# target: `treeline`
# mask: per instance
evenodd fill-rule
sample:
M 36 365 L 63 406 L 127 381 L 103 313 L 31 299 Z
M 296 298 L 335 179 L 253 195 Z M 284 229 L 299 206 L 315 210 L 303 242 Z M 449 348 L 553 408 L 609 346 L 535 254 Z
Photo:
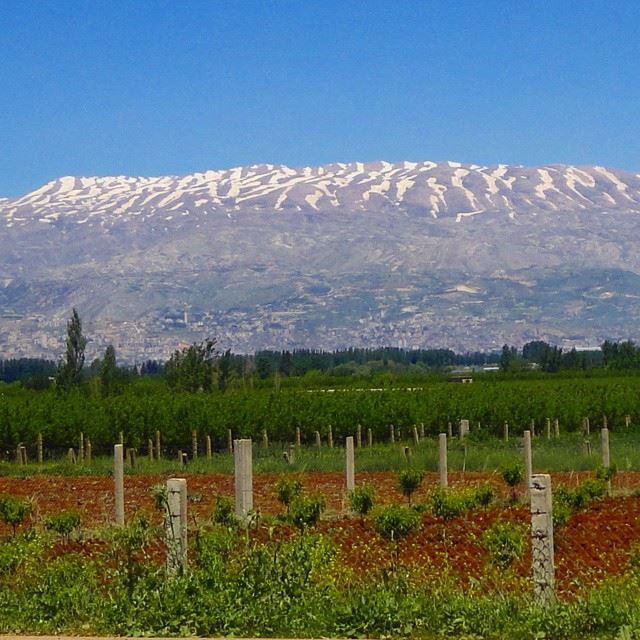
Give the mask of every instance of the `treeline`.
M 507 345 L 503 346 L 499 361 L 502 371 L 509 372 L 515 372 L 527 369 L 538 369 L 550 373 L 555 373 L 565 370 L 584 370 L 608 366 L 603 353 L 604 345 L 602 350 L 589 350 L 579 351 L 574 348 L 566 352 L 561 348 L 542 341 L 531 341 L 523 346 L 521 351 L 515 347 Z

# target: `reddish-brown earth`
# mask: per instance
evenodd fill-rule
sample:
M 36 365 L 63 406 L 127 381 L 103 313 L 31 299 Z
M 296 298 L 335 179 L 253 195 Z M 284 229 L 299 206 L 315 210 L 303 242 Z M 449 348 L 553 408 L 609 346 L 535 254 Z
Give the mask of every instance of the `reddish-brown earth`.
M 369 523 L 345 515 L 344 476 L 338 473 L 306 473 L 300 476 L 308 492 L 324 496 L 328 508 L 320 529 L 332 537 L 341 548 L 343 565 L 361 574 L 390 566 L 395 562 L 420 568 L 434 576 L 446 570 L 466 583 L 472 580 L 491 580 L 495 572 L 488 571 L 489 557 L 481 542 L 483 533 L 495 520 L 509 520 L 527 526 L 529 516 L 526 506 L 511 507 L 503 506 L 473 511 L 446 523 L 425 513 L 422 527 L 396 548 L 376 534 Z M 596 583 L 604 577 L 621 574 L 635 556 L 635 549 L 640 541 L 640 497 L 625 495 L 595 502 L 586 510 L 574 514 L 566 525 L 556 530 L 555 541 L 557 577 L 561 591 L 571 593 Z M 93 528 L 112 522 L 114 509 L 113 478 L 102 476 L 33 476 L 28 478 L 0 477 L 0 494 L 11 494 L 31 499 L 34 509 L 34 520 L 68 508 L 80 511 L 84 528 Z M 220 474 L 187 474 L 190 516 L 203 522 L 210 518 L 217 495 L 233 496 L 233 477 Z M 167 476 L 129 475 L 125 478 L 126 517 L 130 518 L 138 511 L 157 519 L 151 489 L 155 485 L 163 483 Z M 275 514 L 282 511 L 273 492 L 278 475 L 265 474 L 254 476 L 254 507 L 263 514 Z M 387 472 L 358 473 L 358 482 L 366 482 L 375 486 L 378 502 L 400 502 L 404 500 L 396 488 L 395 474 Z M 495 486 L 504 506 L 510 494 L 498 474 L 467 473 L 450 475 L 450 486 L 457 487 L 489 482 Z M 631 472 L 617 474 L 614 484 L 615 492 L 629 494 L 640 487 L 640 473 Z M 575 485 L 588 474 L 553 474 L 553 485 Z M 429 474 L 415 498 L 419 503 L 437 483 L 436 474 Z M 515 575 L 527 576 L 529 572 L 529 551 L 513 568 Z M 97 544 L 96 540 L 87 543 L 87 553 Z M 0 536 L 8 535 L 8 529 L 0 527 Z

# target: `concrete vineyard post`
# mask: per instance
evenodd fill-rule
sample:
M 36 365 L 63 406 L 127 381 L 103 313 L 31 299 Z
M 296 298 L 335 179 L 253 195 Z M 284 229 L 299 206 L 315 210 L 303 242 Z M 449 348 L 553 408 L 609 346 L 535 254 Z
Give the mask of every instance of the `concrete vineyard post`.
M 263 448 L 266 450 L 268 450 L 269 446 L 269 441 L 268 434 L 266 429 L 263 429 Z
M 589 434 L 590 436 L 590 422 L 589 417 L 586 417 L 585 420 L 585 427 L 587 437 Z
M 209 461 L 212 457 L 212 447 L 211 438 L 208 434 L 205 439 L 206 449 L 206 457 Z
M 555 598 L 555 574 L 552 506 L 551 477 L 547 474 L 537 474 L 532 476 L 530 488 L 531 524 L 532 548 L 532 567 L 534 586 L 534 596 L 537 603 L 545 606 L 551 604 Z
M 448 422 L 447 429 L 447 434 L 449 439 L 452 439 L 453 437 L 453 432 L 452 423 L 450 422 Z
M 240 439 L 234 441 L 234 475 L 235 497 L 235 513 L 238 518 L 245 521 L 249 512 L 253 509 L 253 487 L 252 464 L 252 439 Z
M 532 471 L 532 435 L 529 430 L 525 430 L 523 436 L 524 452 L 525 474 L 525 481 L 527 489 L 527 493 L 529 495 L 533 469 Z
M 320 449 L 321 447 L 321 437 L 320 432 L 316 430 L 314 433 L 315 435 L 315 440 L 316 448 Z
M 121 526 L 125 524 L 124 501 L 124 448 L 122 444 L 116 444 L 114 447 L 114 480 L 115 502 L 115 514 L 116 524 Z
M 156 441 L 155 448 L 155 455 L 157 460 L 161 460 L 161 440 L 160 431 L 156 429 L 155 437 Z
M 334 444 L 333 435 L 332 425 L 329 425 L 328 430 L 328 444 L 329 448 L 333 448 Z
M 626 415 L 625 418 L 625 428 L 629 428 L 631 423 L 631 417 L 628 415 Z
M 68 461 L 72 464 L 76 464 L 77 460 L 76 454 L 74 448 L 73 449 L 72 447 L 68 449 L 67 455 Z
M 150 437 L 148 440 L 148 458 L 151 463 L 154 459 L 154 448 L 153 441 Z
M 413 434 L 414 442 L 416 446 L 418 445 L 420 440 L 417 427 L 415 425 L 413 428 Z
M 356 435 L 356 444 L 357 448 L 361 448 L 362 446 L 362 428 L 360 424 L 357 424 Z
M 370 449 L 373 445 L 373 435 L 371 427 L 370 429 L 369 427 L 367 431 L 368 446 Z
M 136 449 L 132 447 L 128 447 L 130 448 L 127 448 L 127 460 L 129 465 L 132 469 L 136 467 Z
M 179 467 L 182 467 L 184 462 L 183 454 L 182 450 L 178 450 L 177 455 L 177 459 Z
M 546 437 L 547 439 L 551 439 L 551 422 L 550 418 L 546 418 L 546 425 L 545 423 L 546 431 Z
M 448 487 L 448 469 L 447 434 L 443 433 L 439 433 L 439 480 L 440 486 L 444 488 Z
M 196 430 L 192 430 L 192 458 L 193 460 L 197 459 L 198 455 L 198 437 L 197 432 Z
M 459 423 L 459 435 L 460 439 L 464 439 L 464 438 L 469 432 L 469 420 L 467 419 L 462 419 Z
M 232 431 L 231 429 L 228 429 L 227 434 L 227 445 L 229 453 L 233 455 L 234 451 L 234 442 L 233 438 Z
M 296 435 L 295 444 L 296 448 L 300 449 L 301 447 L 301 431 L 299 427 L 296 427 Z
M 395 443 L 395 431 L 394 426 L 392 423 L 390 426 L 390 441 L 392 444 Z
M 601 438 L 602 460 L 602 464 L 606 469 L 610 469 L 610 458 L 609 435 L 609 431 L 606 427 L 601 430 Z M 607 482 L 607 493 L 610 494 L 611 492 L 611 482 L 610 478 Z
M 186 572 L 187 566 L 187 483 L 185 479 L 179 478 L 171 478 L 166 481 L 166 506 L 165 529 L 167 550 L 166 563 L 167 574 L 173 575 Z
M 607 416 L 603 414 L 603 427 L 604 429 L 608 429 L 608 421 Z
M 43 462 L 43 440 L 42 433 L 38 433 L 37 440 L 37 456 L 38 464 L 42 464 Z
M 19 444 L 18 444 L 15 451 L 16 451 L 16 461 L 18 465 L 22 465 L 23 464 L 22 459 L 22 447 L 21 443 Z
M 120 431 L 119 434 L 119 444 L 123 444 L 124 446 L 124 435 L 123 431 Z
M 503 430 L 504 441 L 507 442 L 508 442 L 509 438 L 509 425 L 505 420 Z
M 81 432 L 79 436 L 79 440 L 78 457 L 79 462 L 81 465 L 84 461 L 84 436 L 82 432 Z
M 91 441 L 88 437 L 86 440 L 85 449 L 85 463 L 90 465 L 92 461 L 92 445 Z
M 424 423 L 420 423 L 420 438 L 423 439 L 425 438 L 425 428 Z
M 534 438 L 536 434 L 535 433 L 535 420 L 531 419 L 530 424 L 530 434 L 532 438 Z
M 556 418 L 554 421 L 554 425 L 555 437 L 558 438 L 560 437 L 560 431 L 559 420 Z
M 355 470 L 354 447 L 354 440 L 352 436 L 346 437 L 346 485 L 347 491 L 353 491 L 355 488 Z

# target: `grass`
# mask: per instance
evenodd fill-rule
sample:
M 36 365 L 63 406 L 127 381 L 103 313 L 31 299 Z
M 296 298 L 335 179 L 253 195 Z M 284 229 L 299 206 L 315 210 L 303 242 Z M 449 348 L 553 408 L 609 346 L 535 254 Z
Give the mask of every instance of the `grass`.
M 254 445 L 253 462 L 254 473 L 278 473 L 311 471 L 328 472 L 340 472 L 344 470 L 344 447 L 308 447 L 294 448 L 274 442 L 265 449 L 260 442 Z M 600 435 L 596 432 L 590 436 L 591 454 L 586 453 L 584 436 L 574 433 L 551 439 L 536 437 L 533 442 L 533 464 L 535 472 L 563 472 L 593 470 L 601 463 Z M 411 466 L 427 471 L 438 471 L 438 442 L 436 438 L 425 438 L 418 444 L 406 442 L 391 444 L 376 444 L 371 447 L 363 446 L 355 451 L 357 471 L 395 471 Z M 495 438 L 479 440 L 469 437 L 464 443 L 455 438 L 449 440 L 448 468 L 451 473 L 462 470 L 492 472 L 523 458 L 522 439 L 514 436 L 508 442 Z M 48 459 L 41 465 L 32 462 L 26 465 L 18 465 L 14 462 L 0 462 L 0 475 L 28 476 L 38 474 L 83 475 L 92 474 L 107 475 L 112 473 L 113 461 L 111 456 L 94 456 L 90 464 L 72 464 L 64 457 Z M 634 430 L 611 432 L 610 437 L 611 460 L 621 471 L 640 470 L 640 433 Z M 188 462 L 187 469 L 192 473 L 216 473 L 231 474 L 233 470 L 233 457 L 227 452 L 217 452 L 209 459 L 202 455 L 197 459 Z M 125 467 L 127 474 L 157 474 L 176 473 L 182 469 L 175 455 L 151 462 L 145 455 L 138 455 L 136 468 Z M 286 450 L 288 462 L 283 455 Z

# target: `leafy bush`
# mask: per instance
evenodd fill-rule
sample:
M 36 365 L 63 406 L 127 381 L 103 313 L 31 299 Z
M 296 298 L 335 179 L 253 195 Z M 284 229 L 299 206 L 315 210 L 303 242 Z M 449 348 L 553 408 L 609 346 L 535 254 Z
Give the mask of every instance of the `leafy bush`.
M 362 516 L 366 516 L 370 512 L 373 507 L 375 498 L 375 490 L 373 486 L 366 484 L 358 486 L 348 494 L 348 498 L 351 510 L 356 513 Z
M 317 524 L 326 506 L 324 498 L 319 496 L 309 497 L 300 495 L 295 497 L 289 506 L 289 512 L 288 517 L 290 521 L 302 531 L 306 528 L 313 526 Z
M 599 465 L 595 471 L 595 475 L 596 479 L 605 482 L 611 481 L 617 473 L 617 467 L 614 465 L 610 465 L 608 468 L 603 465 Z
M 302 495 L 303 486 L 301 481 L 297 478 L 289 477 L 282 477 L 277 482 L 275 488 L 275 492 L 278 499 L 287 509 L 289 513 L 291 505 L 294 500 Z
M 48 516 L 44 523 L 47 530 L 53 531 L 66 539 L 69 539 L 74 531 L 80 527 L 81 519 L 79 512 L 72 510 L 67 510 Z
M 446 490 L 442 488 L 437 488 L 432 491 L 428 500 L 428 506 L 433 515 L 449 520 L 459 516 L 466 511 L 481 507 L 485 508 L 491 504 L 495 497 L 495 491 L 490 484 L 486 483 L 476 487 L 459 491 Z
M 401 470 L 398 475 L 398 488 L 408 500 L 409 505 L 411 505 L 411 496 L 419 487 L 422 482 L 425 474 L 419 470 L 410 468 Z
M 489 553 L 492 561 L 497 565 L 504 568 L 512 564 L 513 561 L 521 557 L 525 546 L 525 531 L 524 526 L 510 522 L 496 522 L 485 531 L 482 537 L 482 544 Z
M 26 501 L 10 495 L 0 495 L 0 520 L 6 524 L 12 526 L 12 532 L 14 536 L 18 525 L 22 524 L 31 513 L 32 509 L 30 504 Z
M 412 508 L 399 505 L 380 506 L 374 510 L 372 515 L 375 529 L 380 535 L 389 540 L 398 540 L 406 537 L 420 524 L 420 514 Z
M 574 489 L 570 489 L 562 486 L 557 488 L 553 496 L 553 521 L 555 527 L 559 527 L 565 524 L 569 519 L 573 512 L 585 508 L 593 501 L 600 499 L 606 495 L 607 490 L 606 481 L 594 478 L 586 480 Z
M 484 483 L 471 490 L 471 496 L 470 503 L 472 507 L 476 505 L 485 508 L 489 506 L 494 501 L 496 493 L 494 487 L 488 483 Z
M 235 513 L 234 503 L 229 497 L 218 495 L 216 498 L 216 502 L 213 510 L 212 519 L 214 523 L 228 527 L 235 527 L 238 523 Z
M 524 466 L 519 462 L 514 462 L 514 463 L 504 467 L 501 470 L 501 474 L 504 481 L 511 489 L 511 499 L 513 503 L 517 500 L 516 487 L 524 479 Z

